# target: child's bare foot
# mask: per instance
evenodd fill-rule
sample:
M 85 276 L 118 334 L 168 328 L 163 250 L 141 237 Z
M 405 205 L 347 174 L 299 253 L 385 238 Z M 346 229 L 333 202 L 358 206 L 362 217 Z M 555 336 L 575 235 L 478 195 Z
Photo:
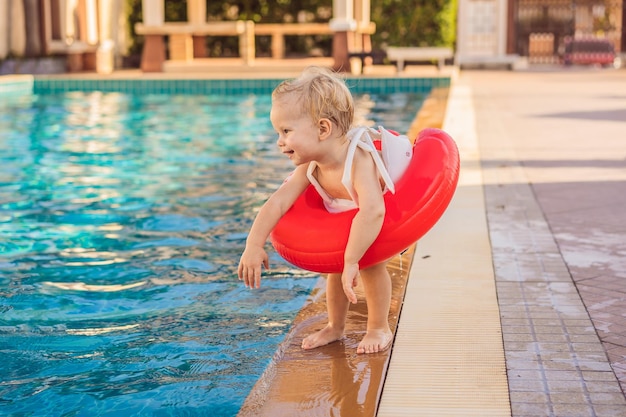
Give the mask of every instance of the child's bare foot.
M 343 329 L 337 329 L 331 326 L 332 325 L 328 325 L 321 330 L 310 335 L 303 339 L 301 347 L 306 350 L 315 348 L 326 345 L 333 342 L 338 340 L 342 337 L 343 333 Z
M 373 330 L 368 330 L 366 334 L 360 343 L 357 349 L 357 354 L 383 352 L 389 348 L 393 339 L 393 335 L 390 329 L 375 329 Z

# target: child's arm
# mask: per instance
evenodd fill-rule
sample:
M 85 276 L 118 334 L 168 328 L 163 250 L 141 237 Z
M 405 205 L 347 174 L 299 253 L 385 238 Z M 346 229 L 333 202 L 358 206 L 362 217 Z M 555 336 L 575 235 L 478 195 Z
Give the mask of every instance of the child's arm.
M 306 176 L 307 165 L 302 165 L 296 168 L 292 175 L 265 203 L 260 210 L 251 228 L 246 242 L 246 246 L 239 263 L 238 270 L 238 276 L 248 288 L 260 288 L 262 264 L 267 270 L 269 267 L 268 256 L 264 249 L 264 245 L 273 229 L 284 214 L 293 204 L 298 197 L 305 189 L 309 182 Z
M 349 301 L 353 303 L 358 301 L 353 289 L 357 284 L 357 280 L 359 273 L 359 267 L 358 263 L 364 254 L 374 241 L 380 232 L 383 223 L 385 212 L 384 200 L 378 173 L 375 164 L 370 155 L 363 152 L 356 152 L 353 166 L 353 185 L 358 197 L 359 209 L 352 222 L 349 237 L 344 256 L 344 269 L 342 275 L 342 282 L 344 291 Z

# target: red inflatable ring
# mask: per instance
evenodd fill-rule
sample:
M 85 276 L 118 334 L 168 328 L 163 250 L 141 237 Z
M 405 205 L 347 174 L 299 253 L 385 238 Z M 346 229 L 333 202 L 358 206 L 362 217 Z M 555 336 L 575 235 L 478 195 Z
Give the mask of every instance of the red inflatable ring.
M 443 214 L 451 200 L 457 185 L 459 173 L 459 154 L 455 143 L 450 136 L 440 129 L 428 128 L 420 132 L 413 147 L 413 157 L 403 176 L 396 184 L 396 194 L 388 192 L 384 195 L 386 213 L 381 232 L 359 263 L 361 269 L 389 259 L 414 243 L 431 229 Z M 274 248 L 286 261 L 303 269 L 320 273 L 334 273 L 343 271 L 343 257 L 352 220 L 358 209 L 337 213 L 328 213 L 321 198 L 313 186 L 309 186 L 281 219 L 270 236 Z

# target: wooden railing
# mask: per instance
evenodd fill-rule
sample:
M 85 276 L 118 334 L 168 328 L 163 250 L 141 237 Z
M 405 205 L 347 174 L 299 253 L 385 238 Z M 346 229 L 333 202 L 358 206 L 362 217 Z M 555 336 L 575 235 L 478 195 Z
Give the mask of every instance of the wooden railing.
M 155 51 L 156 48 L 165 48 L 163 39 L 166 35 L 169 39 L 169 59 L 177 61 L 192 61 L 194 57 L 194 38 L 203 38 L 207 36 L 239 36 L 239 53 L 245 64 L 252 65 L 255 57 L 255 36 L 271 36 L 271 54 L 272 58 L 280 59 L 285 57 L 285 36 L 290 35 L 302 36 L 307 35 L 332 35 L 334 32 L 328 23 L 260 23 L 256 24 L 252 21 L 219 21 L 200 24 L 194 24 L 187 22 L 169 22 L 156 26 L 147 26 L 142 23 L 135 24 L 135 33 L 146 36 L 142 58 L 142 70 L 147 71 L 159 71 L 166 52 Z M 370 35 L 375 32 L 375 23 L 357 27 L 356 33 Z M 151 60 L 155 62 L 143 62 Z
M 254 27 L 254 21 L 220 21 L 218 22 L 208 22 L 204 24 L 194 24 L 186 22 L 168 22 L 158 26 L 147 26 L 141 23 L 135 24 L 135 33 L 146 36 L 147 41 L 152 37 L 159 37 L 153 47 L 164 48 L 163 37 L 167 36 L 169 40 L 169 59 L 177 61 L 191 61 L 194 57 L 194 37 L 219 36 L 239 36 L 239 53 L 246 64 L 252 64 L 255 56 Z M 154 54 L 144 50 L 151 47 L 147 42 L 145 43 L 142 59 L 142 68 L 144 68 L 143 60 Z M 149 66 L 161 65 L 162 63 Z

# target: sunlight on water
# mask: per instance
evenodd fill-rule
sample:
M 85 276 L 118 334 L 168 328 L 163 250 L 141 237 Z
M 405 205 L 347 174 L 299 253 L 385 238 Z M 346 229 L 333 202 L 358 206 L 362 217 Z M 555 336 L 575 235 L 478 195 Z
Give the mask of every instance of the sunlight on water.
M 78 92 L 54 95 L 28 96 L 0 105 L 0 329 L 0 407 L 2 414 L 108 416 L 133 415 L 191 415 L 234 416 L 263 370 L 319 277 L 292 267 L 270 250 L 271 268 L 258 292 L 247 290 L 236 280 L 236 267 L 249 228 L 259 206 L 294 167 L 276 149 L 274 133 L 269 122 L 270 96 L 138 95 Z M 405 131 L 421 104 L 421 96 L 400 95 L 357 98 L 359 122 Z

